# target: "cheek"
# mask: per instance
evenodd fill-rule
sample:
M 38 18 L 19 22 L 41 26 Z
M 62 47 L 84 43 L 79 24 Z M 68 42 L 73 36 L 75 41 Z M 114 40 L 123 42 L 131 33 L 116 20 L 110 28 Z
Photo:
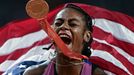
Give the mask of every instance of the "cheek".
M 74 37 L 78 39 L 83 39 L 83 35 L 84 35 L 83 31 L 80 29 L 75 29 L 77 30 L 73 30 L 74 34 Z
M 54 26 L 51 26 L 54 31 L 57 32 L 58 31 L 58 27 Z
M 82 31 L 79 30 L 75 31 L 74 29 L 74 34 L 73 38 L 74 36 L 73 43 L 73 49 L 79 50 L 77 51 L 80 52 L 81 52 L 81 50 L 83 47 L 83 35 Z

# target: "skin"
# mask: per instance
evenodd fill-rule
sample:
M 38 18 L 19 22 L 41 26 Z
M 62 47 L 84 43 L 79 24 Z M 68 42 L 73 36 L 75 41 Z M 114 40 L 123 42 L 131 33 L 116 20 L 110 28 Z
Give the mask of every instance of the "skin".
M 53 27 L 53 28 L 61 38 L 66 37 L 72 40 L 70 41 L 72 42 L 68 43 L 65 41 L 66 46 L 71 50 L 77 53 L 81 53 L 83 49 L 84 45 L 84 42 L 88 42 L 89 41 L 91 37 L 90 36 L 90 31 L 86 28 L 86 24 L 85 20 L 83 16 L 83 14 L 82 14 L 76 10 L 71 8 L 65 8 L 59 12 L 56 17 L 52 27 Z M 61 51 L 56 45 L 55 43 L 55 47 L 57 52 L 57 56 L 55 62 L 57 63 L 56 66 L 56 71 L 58 75 L 80 75 L 81 70 L 82 68 L 82 64 L 79 64 L 75 65 L 71 63 L 80 63 L 82 62 L 74 59 L 70 59 L 69 57 L 65 56 L 64 55 Z M 40 65 L 32 68 L 28 68 L 24 73 L 24 75 L 41 75 L 44 71 L 44 70 L 46 67 L 45 63 Z M 93 75 L 105 75 L 105 74 L 100 68 L 96 68 L 96 69 L 93 73 Z M 60 66 L 62 65 L 68 65 L 66 66 Z

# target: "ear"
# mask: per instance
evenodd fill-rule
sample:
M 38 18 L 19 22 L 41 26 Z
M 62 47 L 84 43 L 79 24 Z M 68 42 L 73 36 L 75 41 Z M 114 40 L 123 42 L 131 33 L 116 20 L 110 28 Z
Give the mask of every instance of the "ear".
M 85 30 L 84 36 L 84 40 L 85 42 L 89 42 L 89 41 L 91 37 L 91 32 L 87 30 L 86 32 Z

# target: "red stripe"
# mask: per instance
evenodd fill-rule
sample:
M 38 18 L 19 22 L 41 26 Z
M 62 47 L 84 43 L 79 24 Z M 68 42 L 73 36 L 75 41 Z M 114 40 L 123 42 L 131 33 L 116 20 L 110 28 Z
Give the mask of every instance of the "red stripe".
M 0 75 L 2 75 L 2 73 L 4 72 L 0 71 Z
M 50 42 L 49 38 L 46 38 L 41 41 L 38 41 L 34 43 L 34 44 L 29 47 L 19 49 L 7 55 L 0 56 L 0 63 L 4 62 L 6 60 L 16 60 L 21 56 L 25 54 L 27 52 L 32 48 L 36 46 L 43 45 L 50 43 Z
M 88 6 L 84 4 L 77 4 L 77 6 L 79 6 L 90 15 L 94 18 L 104 18 L 112 21 L 117 22 L 123 25 L 129 29 L 130 30 L 134 32 L 134 26 L 133 28 L 134 22 L 134 18 L 131 17 L 127 15 L 117 12 L 113 11 L 109 11 L 109 10 L 94 6 Z
M 117 39 L 111 34 L 104 31 L 97 27 L 94 27 L 94 29 L 93 36 L 98 39 L 104 40 L 110 44 L 114 45 L 119 47 L 132 56 L 134 56 L 134 50 L 133 52 L 134 48 L 134 44 L 131 44 L 127 42 L 125 42 L 121 40 Z M 126 35 L 126 37 L 127 37 L 127 36 Z
M 0 46 L 1 46 L 9 39 L 23 36 L 29 33 L 32 33 L 40 30 L 41 29 L 36 20 L 32 19 L 25 19 L 27 20 L 17 21 L 13 22 L 8 24 L 2 28 L 0 30 L 0 37 L 1 35 L 0 40 Z
M 120 74 L 126 75 L 130 75 L 128 73 L 118 67 L 111 63 L 101 58 L 94 56 L 93 55 L 90 59 L 90 61 L 94 63 L 95 64 L 96 64 L 103 69 L 107 70 L 117 75 L 122 75 Z
M 105 44 L 100 43 L 96 41 L 95 40 L 92 44 L 92 48 L 95 50 L 102 50 L 107 52 L 111 54 L 112 55 L 122 63 L 133 75 L 134 73 L 134 66 L 133 68 L 134 65 L 130 62 L 129 61 L 128 59 L 127 59 L 118 52 L 116 51 L 117 50 Z

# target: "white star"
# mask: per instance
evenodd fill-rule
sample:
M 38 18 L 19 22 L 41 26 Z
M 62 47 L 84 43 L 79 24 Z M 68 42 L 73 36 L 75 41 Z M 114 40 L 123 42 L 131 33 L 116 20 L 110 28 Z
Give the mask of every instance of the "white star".
M 9 75 L 13 75 L 11 71 L 10 73 L 7 74 Z
M 21 64 L 17 67 L 22 68 L 26 68 L 26 65 L 23 65 Z

